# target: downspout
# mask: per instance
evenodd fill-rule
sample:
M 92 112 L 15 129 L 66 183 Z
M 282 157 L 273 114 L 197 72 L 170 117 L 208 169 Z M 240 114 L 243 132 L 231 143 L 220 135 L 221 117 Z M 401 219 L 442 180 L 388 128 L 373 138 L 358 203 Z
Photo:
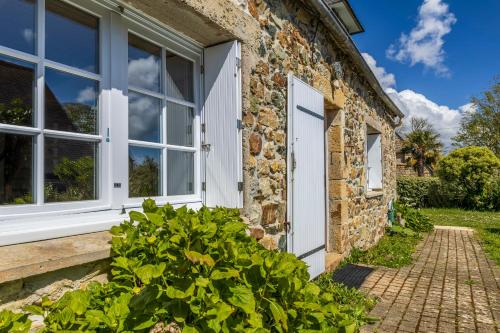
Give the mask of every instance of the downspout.
M 319 13 L 320 17 L 327 28 L 331 31 L 334 38 L 340 48 L 350 55 L 353 61 L 361 71 L 371 86 L 388 107 L 392 115 L 392 122 L 395 127 L 399 126 L 404 115 L 385 92 L 370 68 L 357 48 L 349 34 L 343 25 L 328 6 L 324 2 L 323 0 L 306 0 L 312 5 L 315 10 Z

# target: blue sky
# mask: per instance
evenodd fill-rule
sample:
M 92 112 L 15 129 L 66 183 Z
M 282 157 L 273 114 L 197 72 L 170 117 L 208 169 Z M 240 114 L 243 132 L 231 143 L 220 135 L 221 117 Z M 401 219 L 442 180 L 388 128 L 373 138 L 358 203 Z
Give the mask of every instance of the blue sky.
M 463 0 L 350 0 L 352 5 L 366 31 L 353 37 L 356 44 L 388 93 L 408 116 L 422 116 L 429 119 L 441 134 L 443 142 L 449 149 L 450 139 L 455 133 L 464 110 L 470 110 L 469 103 L 471 96 L 478 95 L 490 86 L 494 76 L 500 74 L 500 25 L 498 21 L 500 10 L 500 0 L 467 1 Z

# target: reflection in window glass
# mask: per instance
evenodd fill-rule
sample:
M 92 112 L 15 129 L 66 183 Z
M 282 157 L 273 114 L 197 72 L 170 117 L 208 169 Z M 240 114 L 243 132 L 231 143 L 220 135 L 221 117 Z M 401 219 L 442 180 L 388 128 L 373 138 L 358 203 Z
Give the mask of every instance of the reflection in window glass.
M 96 81 L 76 76 L 47 68 L 45 79 L 45 128 L 49 129 L 81 133 L 90 134 L 97 134 L 97 106 L 98 84 Z
M 51 138 L 46 138 L 44 147 L 45 151 L 45 179 L 44 184 L 45 202 L 57 202 L 87 200 L 92 200 L 97 199 L 97 144 L 90 142 Z
M 161 114 L 161 99 L 156 98 L 137 93 L 129 92 L 129 139 L 134 140 L 156 142 L 160 142 Z
M 21 51 L 33 54 L 35 53 L 36 27 L 36 6 L 34 0 L 0 0 L 0 45 Z
M 129 149 L 129 197 L 152 197 L 161 195 L 161 179 L 160 175 L 161 165 L 161 151 L 158 149 L 130 146 Z
M 169 102 L 167 105 L 167 142 L 168 144 L 184 146 L 193 146 L 193 126 L 194 112 L 192 108 Z
M 129 34 L 128 61 L 128 81 L 131 86 L 146 89 L 152 91 L 159 92 L 161 88 L 160 80 L 161 64 L 161 48 L 142 39 L 132 34 Z
M 74 7 L 57 0 L 46 0 L 46 57 L 51 60 L 92 72 L 97 73 L 99 70 L 99 19 Z
M 169 150 L 167 156 L 167 195 L 185 195 L 194 193 L 194 153 L 188 152 Z
M 0 123 L 4 123 L 13 125 L 28 126 L 33 126 L 33 97 L 35 81 L 35 74 L 34 65 L 24 62 L 5 57 L 0 56 Z
M 166 56 L 166 74 L 167 96 L 193 102 L 193 63 L 190 61 L 167 51 Z
M 31 136 L 0 133 L 0 204 L 28 204 L 33 203 L 32 185 L 33 183 L 33 139 Z

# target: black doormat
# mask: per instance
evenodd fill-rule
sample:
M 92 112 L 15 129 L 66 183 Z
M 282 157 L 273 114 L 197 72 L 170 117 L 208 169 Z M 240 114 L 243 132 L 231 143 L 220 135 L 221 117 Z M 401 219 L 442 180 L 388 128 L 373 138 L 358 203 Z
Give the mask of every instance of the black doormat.
M 356 265 L 350 264 L 346 264 L 344 267 L 338 270 L 333 273 L 333 280 L 337 282 L 341 283 L 349 287 L 359 289 L 365 280 L 368 276 L 374 269 L 370 267 Z

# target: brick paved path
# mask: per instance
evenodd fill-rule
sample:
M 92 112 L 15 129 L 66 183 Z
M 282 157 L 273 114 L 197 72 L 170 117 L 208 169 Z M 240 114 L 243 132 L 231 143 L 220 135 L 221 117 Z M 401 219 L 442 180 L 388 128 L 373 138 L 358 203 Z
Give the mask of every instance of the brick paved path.
M 446 228 L 448 229 L 437 229 L 419 244 L 414 264 L 400 269 L 378 268 L 367 277 L 360 288 L 377 297 L 381 299 L 369 315 L 381 318 L 376 324 L 363 327 L 361 332 L 485 332 L 492 333 L 500 331 L 500 268 L 487 258 L 471 230 Z

